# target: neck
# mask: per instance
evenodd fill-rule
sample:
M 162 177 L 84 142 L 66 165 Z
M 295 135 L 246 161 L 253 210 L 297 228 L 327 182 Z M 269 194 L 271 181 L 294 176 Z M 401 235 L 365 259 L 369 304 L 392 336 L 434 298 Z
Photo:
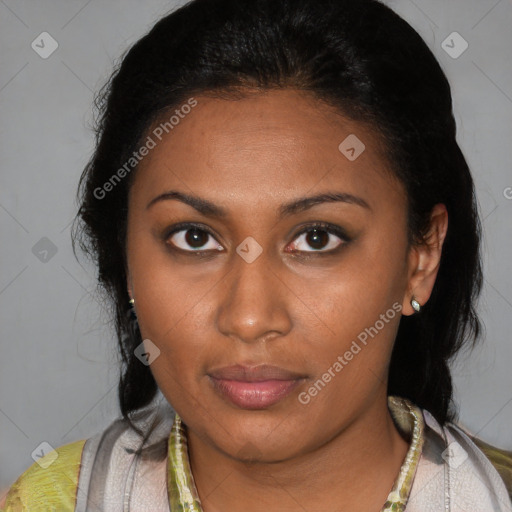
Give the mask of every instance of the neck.
M 408 450 L 408 444 L 401 436 L 395 426 L 387 405 L 387 398 L 384 394 L 356 419 L 316 450 L 303 453 L 293 459 L 272 463 L 248 463 L 237 460 L 218 450 L 188 429 L 189 458 L 194 479 L 205 512 L 221 512 L 228 510 L 235 512 L 294 512 L 298 510 L 353 510 L 373 512 L 380 511 L 397 477 Z

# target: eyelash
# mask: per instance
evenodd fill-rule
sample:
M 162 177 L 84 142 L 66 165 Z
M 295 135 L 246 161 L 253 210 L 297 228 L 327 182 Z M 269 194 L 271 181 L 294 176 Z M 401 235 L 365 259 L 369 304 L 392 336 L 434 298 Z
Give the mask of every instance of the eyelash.
M 304 251 L 294 250 L 289 252 L 302 254 L 308 257 L 312 255 L 324 256 L 336 254 L 342 247 L 352 240 L 341 227 L 323 222 L 315 222 L 304 226 L 299 232 L 294 235 L 293 240 L 294 241 L 303 234 L 311 232 L 317 229 L 323 232 L 336 236 L 341 239 L 341 243 L 336 247 L 327 251 L 321 250 Z M 190 250 L 182 249 L 168 242 L 168 241 L 174 234 L 194 228 L 206 233 L 216 240 L 214 233 L 205 225 L 193 223 L 179 223 L 165 231 L 163 238 L 165 243 L 170 246 L 170 250 L 192 255 L 196 257 L 207 257 L 217 250 L 211 249 L 205 251 L 197 250 Z

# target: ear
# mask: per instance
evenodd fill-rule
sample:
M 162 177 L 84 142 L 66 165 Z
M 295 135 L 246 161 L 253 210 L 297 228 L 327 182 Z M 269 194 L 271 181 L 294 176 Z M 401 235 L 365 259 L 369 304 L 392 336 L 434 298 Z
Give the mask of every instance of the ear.
M 412 245 L 409 251 L 408 260 L 408 284 L 406 293 L 404 295 L 402 307 L 402 314 L 408 316 L 414 314 L 415 312 L 411 305 L 411 300 L 413 296 L 419 303 L 422 306 L 428 301 L 432 292 L 440 265 L 442 250 L 448 227 L 448 214 L 444 204 L 436 204 L 431 212 L 429 230 L 421 244 Z

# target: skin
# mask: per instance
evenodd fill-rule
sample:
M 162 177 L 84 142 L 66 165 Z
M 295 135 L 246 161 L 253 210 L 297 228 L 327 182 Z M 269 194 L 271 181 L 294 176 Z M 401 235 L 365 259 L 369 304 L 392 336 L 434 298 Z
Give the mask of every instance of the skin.
M 338 511 L 342 510 L 377 511 L 382 507 L 403 463 L 409 445 L 397 431 L 387 407 L 386 387 L 389 361 L 401 314 L 397 314 L 306 406 L 297 398 L 326 372 L 365 328 L 371 326 L 395 303 L 402 305 L 402 315 L 412 315 L 411 296 L 425 305 L 434 285 L 448 221 L 445 206 L 438 205 L 432 210 L 431 229 L 423 245 L 408 246 L 406 196 L 402 185 L 395 179 L 375 130 L 351 120 L 304 93 L 289 89 L 255 94 L 237 101 L 197 96 L 198 105 L 146 156 L 139 166 L 130 191 L 127 240 L 128 270 L 127 289 L 134 302 L 143 339 L 150 339 L 161 351 L 150 367 L 159 386 L 187 426 L 191 468 L 205 512 Z M 263 410 L 242 410 L 219 395 L 211 386 L 208 370 L 238 363 L 277 365 L 307 376 L 288 397 Z M 280 219 L 276 212 L 281 205 L 301 197 L 336 191 L 362 198 L 369 207 L 343 202 L 325 202 Z M 147 204 L 169 189 L 198 196 L 229 210 L 226 219 L 209 216 L 176 199 Z M 198 246 L 187 244 L 184 231 L 165 239 L 165 233 L 178 222 L 194 222 L 211 229 L 213 236 L 203 235 L 204 257 L 197 257 Z M 334 234 L 323 234 L 325 247 L 311 245 L 311 237 L 300 233 L 306 223 L 326 222 L 342 228 L 352 238 L 348 243 Z M 367 148 L 355 161 L 349 161 L 337 148 L 349 134 L 356 134 Z M 250 235 L 262 247 L 262 254 L 249 264 L 235 250 Z

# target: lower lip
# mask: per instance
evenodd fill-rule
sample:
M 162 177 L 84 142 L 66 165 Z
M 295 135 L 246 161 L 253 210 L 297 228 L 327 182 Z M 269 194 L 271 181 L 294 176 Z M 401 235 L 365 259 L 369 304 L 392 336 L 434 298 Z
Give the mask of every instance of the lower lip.
M 233 403 L 239 407 L 245 409 L 263 409 L 275 404 L 286 397 L 299 384 L 300 380 L 270 380 L 258 382 L 252 382 L 218 379 L 210 377 L 215 389 L 224 397 L 226 397 Z

